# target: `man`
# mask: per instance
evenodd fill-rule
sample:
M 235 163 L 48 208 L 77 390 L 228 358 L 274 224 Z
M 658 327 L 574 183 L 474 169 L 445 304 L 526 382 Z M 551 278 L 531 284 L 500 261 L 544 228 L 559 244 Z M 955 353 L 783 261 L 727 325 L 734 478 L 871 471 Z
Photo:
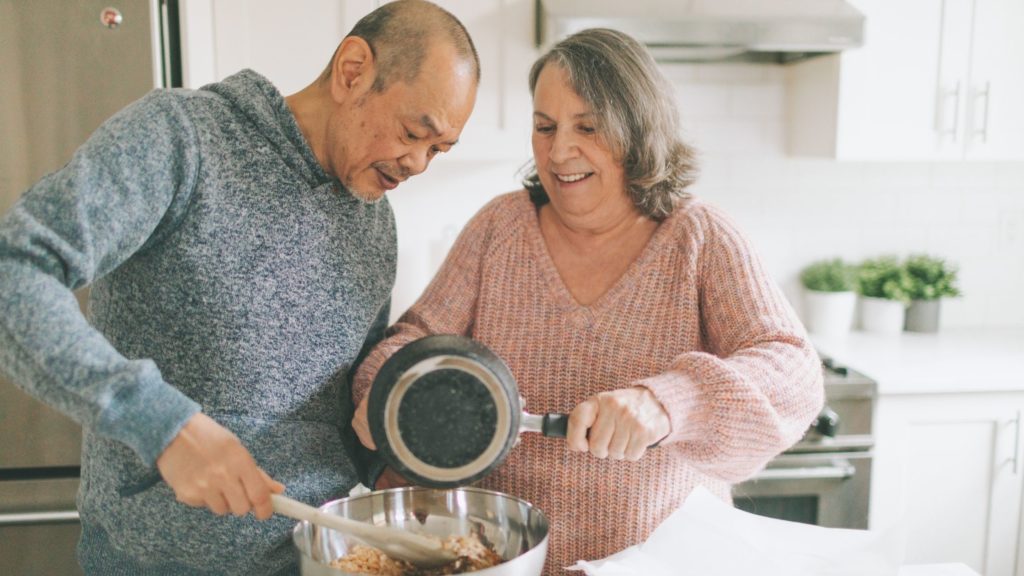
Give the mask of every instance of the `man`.
M 65 167 L 37 182 L 0 222 L 0 366 L 24 389 L 83 424 L 80 561 L 88 574 L 282 574 L 296 571 L 287 518 L 271 517 L 270 492 L 283 492 L 314 505 L 344 495 L 360 479 L 353 452 L 348 374 L 362 350 L 377 340 L 386 322 L 396 254 L 394 219 L 383 193 L 424 170 L 435 155 L 454 146 L 473 107 L 480 71 L 476 52 L 464 27 L 444 9 L 420 0 L 388 3 L 361 20 L 341 43 L 324 73 L 308 87 L 285 99 L 261 76 L 248 70 L 197 91 L 155 91 L 111 118 L 89 138 Z M 91 283 L 90 324 L 79 311 L 71 290 Z

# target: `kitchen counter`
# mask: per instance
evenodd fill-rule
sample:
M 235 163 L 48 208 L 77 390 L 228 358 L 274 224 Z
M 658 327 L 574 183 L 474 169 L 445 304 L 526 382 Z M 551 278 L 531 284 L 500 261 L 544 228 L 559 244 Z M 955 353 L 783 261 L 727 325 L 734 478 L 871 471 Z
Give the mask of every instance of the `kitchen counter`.
M 945 328 L 936 334 L 905 333 L 891 335 L 854 331 L 840 337 L 812 336 L 812 341 L 821 354 L 833 357 L 838 362 L 865 374 L 878 381 L 878 394 L 885 395 L 978 392 L 1007 392 L 1024 391 L 1024 328 Z
M 955 564 L 941 564 L 913 565 L 903 566 L 899 571 L 898 576 L 977 576 L 979 575 L 964 564 L 957 563 Z

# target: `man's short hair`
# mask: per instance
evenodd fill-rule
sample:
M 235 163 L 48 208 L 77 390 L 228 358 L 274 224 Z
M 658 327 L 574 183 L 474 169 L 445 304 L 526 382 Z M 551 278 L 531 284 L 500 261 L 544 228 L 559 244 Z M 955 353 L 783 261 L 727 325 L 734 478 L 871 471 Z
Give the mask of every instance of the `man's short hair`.
M 454 47 L 459 57 L 472 62 L 476 81 L 480 80 L 480 64 L 476 49 L 468 32 L 460 21 L 448 11 L 430 2 L 422 0 L 398 0 L 384 4 L 359 20 L 346 37 L 359 37 L 366 41 L 373 52 L 377 74 L 372 89 L 378 92 L 384 91 L 392 82 L 399 80 L 410 83 L 418 77 L 429 48 L 436 42 L 445 41 Z M 322 83 L 331 77 L 334 60 L 334 55 L 319 79 Z

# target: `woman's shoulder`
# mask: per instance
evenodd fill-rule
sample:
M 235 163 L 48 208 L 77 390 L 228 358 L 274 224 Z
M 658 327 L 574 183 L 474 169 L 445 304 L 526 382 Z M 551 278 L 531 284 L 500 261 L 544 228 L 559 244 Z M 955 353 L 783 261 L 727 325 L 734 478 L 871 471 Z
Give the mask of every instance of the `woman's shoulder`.
M 528 192 L 524 189 L 500 194 L 489 201 L 476 213 L 467 225 L 467 229 L 484 229 L 491 235 L 503 232 L 508 233 L 519 229 L 527 222 L 526 218 L 535 215 L 535 209 L 529 197 Z
M 665 220 L 664 224 L 669 225 L 678 236 L 689 237 L 697 236 L 703 238 L 710 234 L 719 233 L 725 231 L 735 230 L 736 227 L 732 220 L 723 210 L 712 203 L 696 197 L 691 196 L 679 202 L 670 216 Z

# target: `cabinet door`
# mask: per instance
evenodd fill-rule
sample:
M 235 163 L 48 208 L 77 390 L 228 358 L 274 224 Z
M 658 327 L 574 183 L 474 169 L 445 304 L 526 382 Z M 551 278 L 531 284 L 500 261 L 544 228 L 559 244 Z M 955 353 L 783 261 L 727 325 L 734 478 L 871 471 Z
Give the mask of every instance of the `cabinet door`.
M 966 40 L 945 30 L 943 25 L 957 23 L 969 33 L 969 21 L 961 17 L 944 19 L 946 3 L 960 11 L 973 0 L 850 0 L 866 16 L 864 47 L 844 51 L 840 55 L 814 58 L 790 66 L 787 74 L 790 129 L 788 147 L 791 154 L 858 160 L 926 160 L 944 157 L 959 157 L 961 149 L 944 146 L 938 130 L 939 122 L 945 122 L 948 129 L 959 120 L 955 133 L 963 133 L 963 120 L 955 117 L 965 98 L 949 95 L 958 79 L 947 78 L 955 66 L 949 58 L 943 65 L 943 51 L 967 55 Z M 960 92 L 966 91 L 966 60 L 962 61 Z
M 183 53 L 185 85 L 192 88 L 221 79 L 244 68 L 251 68 L 267 77 L 286 95 L 296 92 L 314 80 L 326 66 L 337 45 L 359 19 L 387 0 L 297 0 L 287 3 L 276 0 L 182 0 Z M 533 44 L 533 2 L 529 0 L 436 0 L 438 4 L 457 16 L 472 36 L 481 61 L 482 76 L 474 112 L 460 139 L 460 143 L 445 160 L 507 160 L 526 161 L 530 156 L 531 101 L 527 84 L 528 70 L 538 54 Z
M 979 573 L 989 576 L 1012 576 L 1016 569 L 1016 548 L 1019 536 L 1022 473 L 1024 468 L 1020 446 L 1022 394 L 978 394 L 881 397 L 877 412 L 877 443 L 871 501 L 871 527 L 879 528 L 901 521 L 906 523 L 908 538 L 906 564 L 953 562 L 963 562 Z
M 533 0 L 434 0 L 461 20 L 472 38 L 481 62 L 481 80 L 473 113 L 462 134 L 457 148 L 452 151 L 450 160 L 512 160 L 524 163 L 531 155 L 530 143 L 532 104 L 528 87 L 528 71 L 538 53 L 533 43 L 534 27 L 533 16 L 534 4 Z
M 1024 158 L 1024 33 L 1024 0 L 976 0 L 974 18 L 973 51 L 970 88 L 968 96 L 968 130 L 966 144 L 967 158 L 1000 160 Z

